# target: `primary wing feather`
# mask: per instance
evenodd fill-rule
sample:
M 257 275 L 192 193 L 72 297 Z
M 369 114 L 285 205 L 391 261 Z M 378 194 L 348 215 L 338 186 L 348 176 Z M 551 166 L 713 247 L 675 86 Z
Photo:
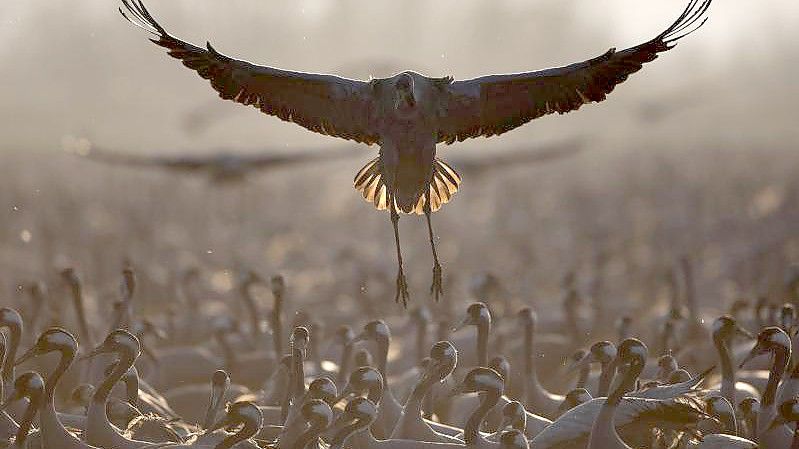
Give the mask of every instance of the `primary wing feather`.
M 190 68 L 209 81 L 222 98 L 257 107 L 263 112 L 297 124 L 315 132 L 368 144 L 376 143 L 378 138 L 373 126 L 373 106 L 370 83 L 330 75 L 295 72 L 257 65 L 223 55 L 207 43 L 207 48 L 201 48 L 171 36 L 153 17 L 140 0 L 122 0 L 125 8 L 119 10 L 126 19 L 156 36 L 153 42 L 167 49 L 169 55 L 180 60 L 186 67 Z
M 614 88 L 640 69 L 646 63 L 656 59 L 658 54 L 671 48 L 676 41 L 699 28 L 705 22 L 704 16 L 712 0 L 690 0 L 686 8 L 677 20 L 662 33 L 650 41 L 622 51 L 610 50 L 602 55 L 585 61 L 562 67 L 524 73 L 486 76 L 470 80 L 456 81 L 445 87 L 444 100 L 441 105 L 438 142 L 452 143 L 474 137 L 498 135 L 520 126 L 536 118 L 553 113 L 561 114 L 575 110 L 587 103 L 603 101 Z

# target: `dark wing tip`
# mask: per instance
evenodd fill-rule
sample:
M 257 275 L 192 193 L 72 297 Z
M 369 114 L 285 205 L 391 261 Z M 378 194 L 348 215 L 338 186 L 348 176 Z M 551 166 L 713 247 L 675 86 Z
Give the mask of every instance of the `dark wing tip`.
M 161 37 L 168 36 L 165 30 L 154 18 L 141 0 L 122 0 L 125 10 L 121 7 L 118 8 L 121 15 L 132 24 L 150 33 Z
M 706 14 L 713 0 L 690 0 L 688 4 L 682 13 L 673 24 L 657 37 L 656 40 L 665 44 L 670 48 L 679 40 L 696 31 L 700 28 L 707 22 L 708 18 Z

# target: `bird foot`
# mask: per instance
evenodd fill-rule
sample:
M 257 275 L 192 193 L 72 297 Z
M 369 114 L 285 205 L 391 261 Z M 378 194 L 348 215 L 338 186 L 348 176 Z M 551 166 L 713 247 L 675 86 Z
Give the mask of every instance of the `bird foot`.
M 408 287 L 406 279 L 403 270 L 400 268 L 397 276 L 396 285 L 395 302 L 399 303 L 401 298 L 404 307 L 407 308 L 407 304 L 409 299 Z
M 433 280 L 430 288 L 430 292 L 434 297 L 436 302 L 438 302 L 443 293 L 442 269 L 439 263 L 435 263 L 433 270 Z

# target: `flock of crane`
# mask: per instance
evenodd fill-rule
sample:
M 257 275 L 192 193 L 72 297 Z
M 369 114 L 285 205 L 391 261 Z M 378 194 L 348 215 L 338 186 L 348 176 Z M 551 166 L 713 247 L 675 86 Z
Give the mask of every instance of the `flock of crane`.
M 780 308 L 738 301 L 728 313 L 713 320 L 698 316 L 692 304 L 676 299 L 666 315 L 638 323 L 634 317 L 620 317 L 612 339 L 592 342 L 590 333 L 571 333 L 568 321 L 540 318 L 532 308 L 493 307 L 474 301 L 456 321 L 422 306 L 398 321 L 372 320 L 356 332 L 349 323 L 298 311 L 288 324 L 286 282 L 277 275 L 268 282 L 251 272 L 239 279 L 240 306 L 196 299 L 186 302 L 184 315 L 171 312 L 142 316 L 136 304 L 136 275 L 127 265 L 110 316 L 92 316 L 86 309 L 82 280 L 74 270 L 63 270 L 62 281 L 72 296 L 75 313 L 48 313 L 53 307 L 42 286 L 16 308 L 0 308 L 3 401 L 0 414 L 0 442 L 11 448 L 240 448 L 273 447 L 287 449 L 326 448 L 448 449 L 467 448 L 537 449 L 592 448 L 748 448 L 785 449 L 799 446 L 799 366 L 790 350 L 796 341 L 796 312 L 790 303 Z M 264 306 L 252 292 L 257 285 L 270 288 L 274 299 L 270 312 L 261 319 Z M 108 332 L 99 345 L 93 341 L 98 332 Z M 434 327 L 437 341 L 431 345 L 430 330 Z M 185 282 L 202 275 L 194 272 Z
M 118 299 L 109 305 L 87 294 L 80 269 L 64 268 L 52 295 L 44 281 L 20 287 L 17 300 L 0 309 L 0 448 L 28 449 L 241 448 L 313 449 L 681 449 L 799 449 L 799 359 L 791 349 L 799 342 L 799 316 L 793 305 L 799 296 L 799 275 L 789 279 L 779 299 L 740 300 L 710 315 L 698 307 L 690 260 L 682 260 L 684 295 L 674 290 L 666 313 L 626 315 L 624 305 L 603 303 L 596 294 L 587 327 L 577 314 L 582 294 L 573 275 L 564 280 L 563 314 L 549 314 L 507 293 L 497 278 L 487 276 L 476 281 L 466 310 L 455 311 L 438 301 L 401 316 L 383 315 L 362 303 L 369 320 L 349 309 L 292 300 L 290 285 L 279 275 L 268 280 L 239 265 L 233 287 L 215 297 L 196 294 L 215 273 L 192 267 L 177 277 L 174 296 L 160 305 L 137 289 L 137 274 L 129 263 L 123 267 Z M 432 78 L 410 71 L 368 82 L 257 66 L 170 36 L 139 0 L 122 0 L 121 14 L 153 36 L 151 40 L 211 83 L 219 95 L 322 134 L 380 146 L 380 154 L 356 174 L 355 185 L 365 199 L 391 215 L 397 253 L 396 303 L 409 304 L 398 228 L 399 212 L 425 215 L 434 264 L 431 296 L 438 300 L 445 286 L 430 218 L 458 189 L 461 179 L 455 168 L 468 172 L 559 158 L 580 150 L 580 144 L 560 146 L 548 154 L 520 152 L 454 168 L 436 158 L 436 146 L 475 137 L 498 135 L 547 114 L 562 114 L 604 99 L 616 86 L 704 24 L 711 0 L 690 0 L 678 19 L 648 42 L 561 68 L 456 81 L 450 77 Z M 294 154 L 288 156 L 132 157 L 95 150 L 88 155 L 105 162 L 163 167 L 181 171 L 204 171 L 217 182 L 240 181 L 255 170 L 349 156 L 351 152 Z M 61 292 L 71 295 L 72 311 L 58 298 Z M 271 304 L 255 291 L 271 290 Z

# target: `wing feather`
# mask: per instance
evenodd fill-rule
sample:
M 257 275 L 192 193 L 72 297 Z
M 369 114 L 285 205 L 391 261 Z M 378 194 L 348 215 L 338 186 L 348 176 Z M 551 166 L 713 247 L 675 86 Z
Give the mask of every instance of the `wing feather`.
M 490 75 L 469 80 L 455 81 L 442 88 L 444 100 L 440 103 L 438 141 L 449 144 L 474 137 L 498 135 L 513 129 L 541 116 L 554 113 L 562 114 L 579 109 L 584 104 L 601 101 L 632 74 L 641 69 L 644 64 L 657 58 L 658 54 L 672 48 L 676 42 L 702 26 L 706 22 L 705 14 L 712 0 L 689 0 L 687 7 L 674 23 L 659 35 L 650 41 L 622 51 L 611 49 L 598 57 L 563 67 L 532 72 L 503 75 Z
M 369 144 L 377 143 L 378 138 L 373 125 L 374 110 L 370 83 L 328 75 L 297 72 L 256 65 L 229 57 L 219 52 L 208 43 L 204 49 L 171 36 L 151 15 L 141 0 L 122 0 L 125 10 L 119 8 L 120 12 L 127 20 L 156 36 L 151 41 L 167 49 L 167 53 L 209 81 L 221 98 L 256 107 L 263 112 L 297 124 L 318 133 Z

